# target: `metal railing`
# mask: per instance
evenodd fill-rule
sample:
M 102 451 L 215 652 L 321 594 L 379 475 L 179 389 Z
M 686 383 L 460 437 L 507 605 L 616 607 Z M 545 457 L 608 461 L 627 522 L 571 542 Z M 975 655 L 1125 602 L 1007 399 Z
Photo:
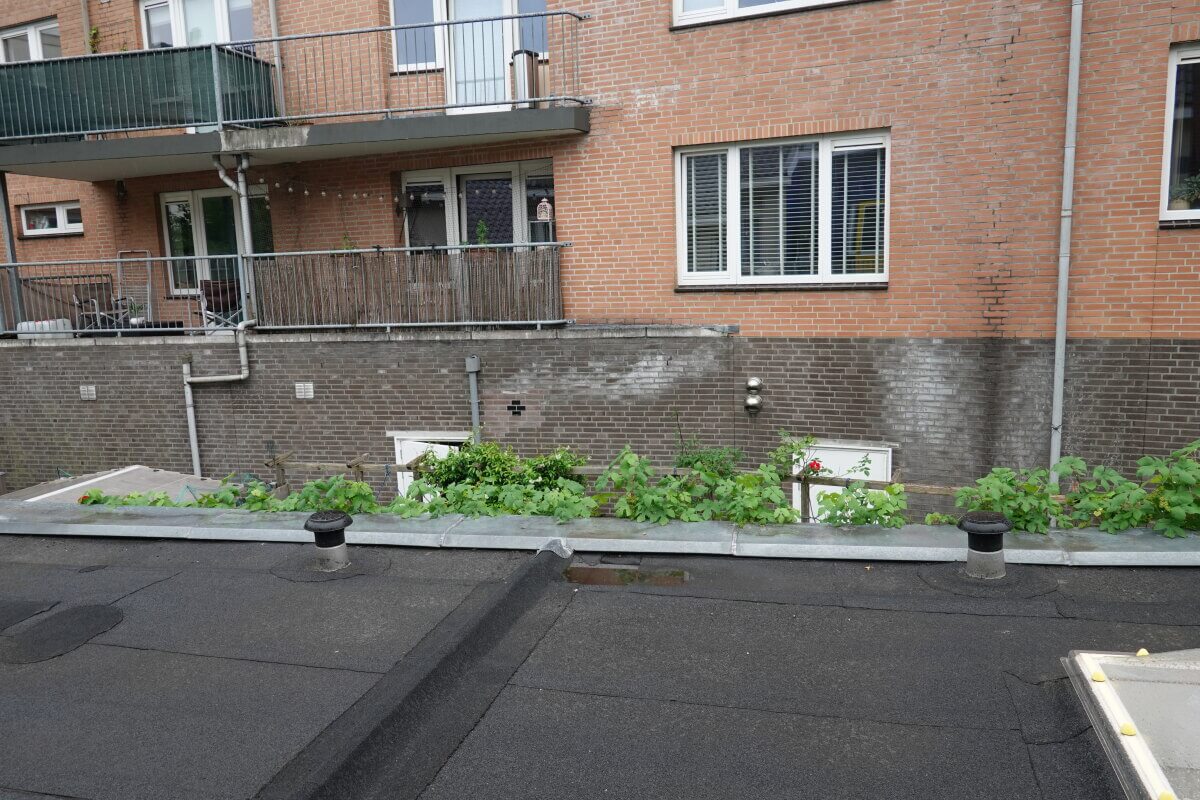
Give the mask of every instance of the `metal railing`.
M 563 324 L 559 264 L 563 242 L 279 253 L 232 256 L 148 258 L 0 264 L 0 333 L 45 338 L 212 332 L 231 329 L 245 319 L 256 319 L 258 330 L 383 329 L 414 327 L 540 326 Z
M 514 109 L 585 103 L 579 87 L 578 24 L 587 17 L 568 10 L 274 37 L 210 45 L 103 54 L 0 65 L 0 141 L 179 128 L 217 129 L 307 123 L 336 118 L 374 119 L 424 113 Z

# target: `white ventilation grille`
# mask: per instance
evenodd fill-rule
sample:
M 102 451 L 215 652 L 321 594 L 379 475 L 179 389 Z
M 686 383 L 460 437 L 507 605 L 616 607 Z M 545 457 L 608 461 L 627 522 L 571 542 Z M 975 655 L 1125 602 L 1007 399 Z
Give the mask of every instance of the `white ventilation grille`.
M 304 400 L 312 400 L 314 397 L 314 386 L 313 382 L 297 382 L 295 385 L 295 394 L 297 399 Z

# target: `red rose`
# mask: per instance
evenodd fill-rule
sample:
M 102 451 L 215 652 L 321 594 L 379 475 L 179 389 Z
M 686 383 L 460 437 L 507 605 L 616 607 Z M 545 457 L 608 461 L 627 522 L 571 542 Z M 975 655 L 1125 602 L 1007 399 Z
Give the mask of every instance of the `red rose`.
M 814 461 L 809 462 L 808 466 L 811 471 L 816 472 L 820 471 L 821 467 L 821 463 L 817 460 L 812 460 Z

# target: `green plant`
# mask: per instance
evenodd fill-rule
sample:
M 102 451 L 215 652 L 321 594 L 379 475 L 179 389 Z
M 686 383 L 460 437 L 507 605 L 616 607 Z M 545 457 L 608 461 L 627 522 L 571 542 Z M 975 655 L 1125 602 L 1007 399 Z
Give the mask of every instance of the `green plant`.
M 340 474 L 306 483 L 300 490 L 277 503 L 275 510 L 284 511 L 310 511 L 333 510 L 342 511 L 351 515 L 380 512 L 381 508 L 370 486 L 364 482 L 349 480 Z
M 1139 458 L 1136 475 L 1144 481 L 1143 488 L 1150 493 L 1148 499 L 1155 509 L 1154 529 L 1170 538 L 1187 536 L 1189 532 L 1200 530 L 1200 464 L 1195 457 L 1200 448 L 1199 439 L 1163 458 L 1147 457 Z
M 882 490 L 868 489 L 863 481 L 854 481 L 843 492 L 826 492 L 818 495 L 819 520 L 833 526 L 864 525 L 879 525 L 887 527 L 902 527 L 906 522 L 904 512 L 908 507 L 904 484 L 891 484 Z
M 1180 179 L 1172 188 L 1170 194 L 1170 200 L 1182 200 L 1192 205 L 1200 201 L 1200 173 Z
M 931 512 L 926 515 L 924 521 L 926 525 L 957 525 L 959 518 L 953 515 L 936 512 Z
M 775 467 L 763 464 L 754 472 L 718 478 L 712 489 L 705 518 L 727 520 L 739 525 L 792 523 L 798 520 L 799 512 L 790 505 L 788 496 L 782 486 L 782 479 Z M 710 480 L 714 475 L 709 473 L 704 476 Z
M 1014 529 L 1036 533 L 1048 533 L 1052 519 L 1063 516 L 1063 504 L 1057 497 L 1059 486 L 1055 476 L 1071 477 L 1085 468 L 1081 459 L 1070 457 L 1059 461 L 1052 472 L 1043 468 L 1014 470 L 1006 467 L 995 467 L 987 475 L 976 480 L 974 485 L 961 488 L 955 495 L 955 505 L 968 511 L 983 510 L 1003 513 L 1013 524 Z
M 490 243 L 489 237 L 490 233 L 489 227 L 484 219 L 480 218 L 477 223 L 474 230 L 474 235 L 475 239 L 474 244 L 479 245 L 486 245 Z
M 99 52 L 100 35 L 100 31 L 98 27 L 93 26 L 89 30 L 87 38 L 87 47 L 89 53 L 94 54 Z
M 576 470 L 587 463 L 587 458 L 566 447 L 560 447 L 548 454 L 535 456 L 522 460 L 521 469 L 525 479 L 531 486 L 550 487 L 562 486 L 558 481 L 572 479 Z
M 739 448 L 718 446 L 708 447 L 701 444 L 694 435 L 686 440 L 681 439 L 675 463 L 676 468 L 693 470 L 698 472 L 714 474 L 724 478 L 732 477 L 737 469 L 737 464 L 743 459 L 743 453 Z
M 423 460 L 421 473 L 423 481 L 435 487 L 446 487 L 456 484 L 505 484 L 519 481 L 520 459 L 512 450 L 493 442 L 466 442 L 457 450 L 453 450 L 441 457 L 428 453 Z

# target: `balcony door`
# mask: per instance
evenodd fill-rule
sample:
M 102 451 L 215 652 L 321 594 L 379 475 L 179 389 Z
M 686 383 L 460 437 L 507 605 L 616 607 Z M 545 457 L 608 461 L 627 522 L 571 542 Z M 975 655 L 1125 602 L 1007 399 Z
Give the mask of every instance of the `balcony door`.
M 231 191 L 223 189 L 163 194 L 161 199 L 164 233 L 168 256 L 188 259 L 170 262 L 169 277 L 171 293 L 175 295 L 193 295 L 198 293 L 201 281 L 238 281 L 237 257 L 238 252 L 268 252 L 273 249 L 269 214 L 265 197 L 251 197 L 251 231 L 254 240 L 248 249 L 242 240 L 239 203 Z
M 447 0 L 448 40 L 450 54 L 447 78 L 447 113 L 470 113 L 511 109 L 509 70 L 510 57 L 515 48 L 515 28 L 512 20 L 489 19 L 511 14 L 515 0 Z
M 412 247 L 490 244 L 523 244 L 554 240 L 554 189 L 552 162 L 543 160 L 404 173 L 405 245 Z

